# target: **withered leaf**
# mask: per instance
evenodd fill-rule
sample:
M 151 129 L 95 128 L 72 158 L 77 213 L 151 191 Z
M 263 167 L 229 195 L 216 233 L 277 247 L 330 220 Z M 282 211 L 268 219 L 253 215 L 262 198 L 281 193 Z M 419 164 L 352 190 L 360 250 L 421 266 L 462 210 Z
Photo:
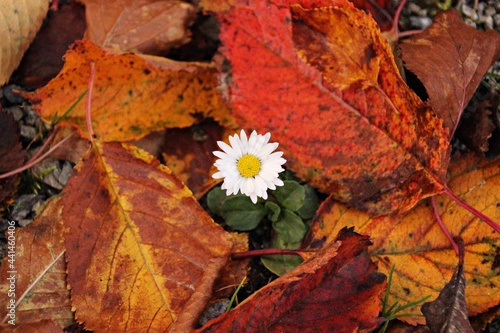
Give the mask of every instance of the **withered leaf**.
M 463 268 L 464 262 L 464 244 L 461 238 L 456 239 L 459 249 L 459 263 L 451 279 L 446 285 L 434 301 L 423 304 L 421 310 L 427 320 L 427 325 L 433 333 L 473 333 L 474 331 L 469 321 L 467 308 L 465 300 L 465 291 L 466 279 Z
M 65 56 L 65 65 L 59 74 L 45 86 L 32 93 L 22 94 L 33 102 L 36 110 L 44 121 L 48 123 L 62 116 L 87 88 L 90 62 L 94 62 L 96 67 L 92 103 L 92 125 L 95 133 L 101 141 L 124 141 L 142 138 L 151 132 L 167 128 L 189 127 L 204 117 L 210 117 L 221 123 L 230 122 L 229 112 L 217 90 L 216 68 L 210 64 L 192 63 L 181 63 L 158 57 L 146 57 L 147 61 L 135 54 L 115 54 L 101 49 L 89 41 L 85 40 L 75 43 Z M 82 136 L 88 137 L 85 119 L 85 103 L 79 103 L 60 124 L 69 124 L 78 128 Z
M 19 126 L 12 116 L 4 111 L 0 109 L 0 175 L 16 169 L 22 166 L 26 155 L 19 140 Z M 3 211 L 10 202 L 16 190 L 19 183 L 20 177 L 18 174 L 4 179 L 0 179 L 0 212 Z
M 87 28 L 85 37 L 101 47 L 117 49 L 123 51 L 136 52 L 148 54 L 164 54 L 171 48 L 180 46 L 190 40 L 190 33 L 188 28 L 193 22 L 195 18 L 195 11 L 194 6 L 186 2 L 175 0 L 158 1 L 151 0 L 80 0 L 86 7 Z
M 69 291 L 66 286 L 66 267 L 64 257 L 64 246 L 62 232 L 63 227 L 60 216 L 61 206 L 59 197 L 55 197 L 45 204 L 44 209 L 28 227 L 13 229 L 16 240 L 15 262 L 12 267 L 10 261 L 4 261 L 0 268 L 0 290 L 5 291 L 0 294 L 0 303 L 7 305 L 11 299 L 8 294 L 9 286 L 9 278 L 15 270 L 15 291 L 17 306 L 15 310 L 16 325 L 35 325 L 46 319 L 50 319 L 53 324 L 61 330 L 68 325 L 74 322 L 73 313 L 71 308 Z M 7 306 L 1 306 L 0 311 L 0 318 L 5 318 L 9 321 Z M 23 332 L 32 332 L 29 326 L 25 326 Z
M 449 158 L 448 132 L 443 126 L 442 121 L 427 104 L 422 102 L 400 77 L 390 47 L 369 15 L 357 9 L 348 0 L 339 0 L 331 7 L 305 8 L 298 4 L 288 5 L 287 1 L 252 1 L 220 14 L 222 50 L 230 63 L 228 93 L 235 115 L 241 126 L 265 132 L 270 131 L 285 153 L 288 167 L 302 179 L 307 180 L 322 191 L 333 194 L 337 199 L 376 214 L 385 214 L 409 209 L 423 198 L 438 193 L 442 190 Z
M 465 24 L 459 13 L 453 9 L 436 15 L 434 23 L 422 33 L 415 35 L 401 43 L 402 58 L 408 69 L 417 75 L 424 85 L 429 96 L 429 102 L 435 111 L 443 118 L 445 126 L 449 129 L 449 137 L 453 136 L 462 112 L 487 71 L 498 58 L 500 51 L 500 34 L 493 30 L 479 31 Z
M 168 330 L 182 332 L 189 332 L 211 295 L 214 281 L 227 261 L 232 245 L 229 235 L 209 217 L 186 187 L 151 155 L 131 145 L 94 142 L 88 153 L 76 167 L 76 171 L 63 191 L 63 216 L 65 227 L 65 242 L 67 250 L 68 283 L 71 288 L 72 305 L 76 308 L 76 319 L 81 322 L 89 329 L 96 331 L 164 332 Z
M 336 243 L 319 251 L 316 255 L 291 272 L 282 276 L 261 289 L 234 309 L 211 321 L 195 332 L 236 332 L 240 333 L 261 332 L 340 332 L 367 331 L 376 327 L 380 304 L 379 297 L 385 286 L 385 276 L 377 272 L 374 265 L 370 260 L 366 249 L 370 243 L 369 238 L 355 233 L 349 229 L 344 229 L 339 234 Z

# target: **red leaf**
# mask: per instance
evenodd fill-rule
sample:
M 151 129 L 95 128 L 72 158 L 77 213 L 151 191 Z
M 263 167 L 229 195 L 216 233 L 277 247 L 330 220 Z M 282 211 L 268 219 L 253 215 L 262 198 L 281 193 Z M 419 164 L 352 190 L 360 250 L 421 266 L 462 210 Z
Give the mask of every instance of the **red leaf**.
M 350 229 L 343 229 L 337 238 L 338 243 L 324 248 L 315 256 L 301 265 L 296 269 L 269 284 L 250 297 L 233 310 L 209 322 L 196 332 L 236 332 L 240 333 L 259 332 L 348 332 L 369 330 L 377 327 L 377 317 L 380 310 L 379 296 L 385 287 L 385 276 L 375 271 L 375 265 L 370 261 L 367 248 L 371 244 L 368 237 L 357 234 Z

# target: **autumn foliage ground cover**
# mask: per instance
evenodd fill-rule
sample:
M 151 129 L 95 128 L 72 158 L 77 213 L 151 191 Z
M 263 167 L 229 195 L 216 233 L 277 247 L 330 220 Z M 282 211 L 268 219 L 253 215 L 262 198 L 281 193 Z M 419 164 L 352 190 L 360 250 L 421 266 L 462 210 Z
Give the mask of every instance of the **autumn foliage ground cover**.
M 462 116 L 475 91 L 486 88 L 488 70 L 500 55 L 500 35 L 493 30 L 479 31 L 466 25 L 456 10 L 439 12 L 428 30 L 398 41 L 398 27 L 381 14 L 393 13 L 389 1 L 328 0 L 202 1 L 196 5 L 179 1 L 83 1 L 54 9 L 56 16 L 73 7 L 70 16 L 85 12 L 84 36 L 60 34 L 65 66 L 49 73 L 33 71 L 31 76 L 20 74 L 38 61 L 36 55 L 13 76 L 23 76 L 25 107 L 33 107 L 45 124 L 41 141 L 52 145 L 52 156 L 75 163 L 73 173 L 61 194 L 48 201 L 33 223 L 22 229 L 7 215 L 21 178 L 12 171 L 38 162 L 46 147 L 28 159 L 29 147 L 20 143 L 18 126 L 7 112 L 0 112 L 0 183 L 1 206 L 8 225 L 6 232 L 10 252 L 0 268 L 2 331 L 62 332 L 83 328 L 97 332 L 381 332 L 472 332 L 484 328 L 498 313 L 500 302 L 500 235 L 491 227 L 500 222 L 500 162 L 493 152 L 499 148 L 498 86 L 489 87 L 490 98 Z M 254 204 L 244 195 L 226 196 L 213 178 L 216 142 L 242 129 L 270 133 L 287 160 L 282 186 Z M 27 47 L 41 23 L 17 20 L 19 37 L 10 47 L 16 51 Z M 2 66 L 1 81 L 7 81 L 18 62 L 13 52 Z M 47 2 L 21 8 L 35 18 L 47 11 Z M 471 149 L 451 149 L 459 138 Z M 212 320 L 199 321 L 213 310 Z M 411 83 L 416 77 L 424 91 Z M 476 210 L 463 208 L 465 202 Z

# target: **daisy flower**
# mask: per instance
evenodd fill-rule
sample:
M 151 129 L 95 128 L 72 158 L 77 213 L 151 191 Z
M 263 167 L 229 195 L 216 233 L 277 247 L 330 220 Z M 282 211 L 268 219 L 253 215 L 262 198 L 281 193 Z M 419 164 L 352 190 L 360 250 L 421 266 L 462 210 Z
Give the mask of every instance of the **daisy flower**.
M 281 186 L 285 183 L 278 178 L 278 174 L 284 170 L 281 166 L 287 161 L 282 158 L 283 152 L 272 152 L 278 147 L 279 143 L 269 143 L 270 133 L 263 135 L 258 134 L 254 130 L 248 139 L 244 130 L 241 130 L 240 135 L 229 136 L 230 145 L 220 141 L 216 142 L 223 151 L 214 151 L 213 154 L 219 158 L 214 164 L 219 171 L 212 175 L 214 179 L 225 178 L 221 188 L 227 190 L 226 195 L 236 194 L 240 191 L 244 194 L 250 197 L 253 203 L 257 203 L 257 196 L 267 200 L 267 189 L 275 190 L 277 186 Z

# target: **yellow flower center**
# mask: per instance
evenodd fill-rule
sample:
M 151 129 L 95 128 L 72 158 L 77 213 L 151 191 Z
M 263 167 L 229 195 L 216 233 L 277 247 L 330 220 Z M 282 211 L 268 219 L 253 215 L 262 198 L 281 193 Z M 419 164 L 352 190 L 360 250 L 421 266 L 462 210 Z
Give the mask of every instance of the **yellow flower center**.
M 260 171 L 261 167 L 261 163 L 259 159 L 253 155 L 247 154 L 245 155 L 244 155 L 238 160 L 237 165 L 238 170 L 243 177 L 248 178 L 256 176 Z

